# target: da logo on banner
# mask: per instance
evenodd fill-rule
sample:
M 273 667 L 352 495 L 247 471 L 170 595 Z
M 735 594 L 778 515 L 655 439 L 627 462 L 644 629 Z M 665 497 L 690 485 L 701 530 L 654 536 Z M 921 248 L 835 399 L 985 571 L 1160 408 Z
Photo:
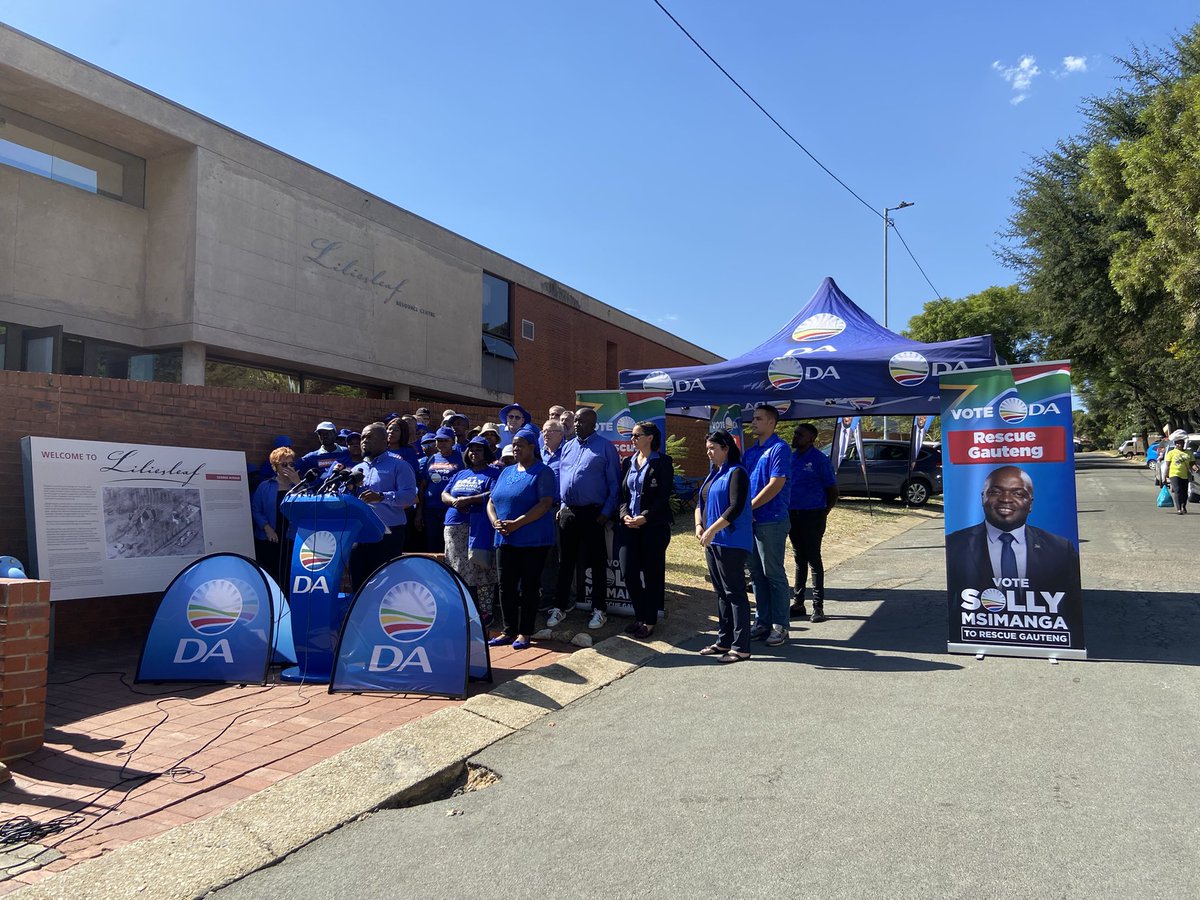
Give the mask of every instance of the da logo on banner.
M 223 553 L 205 557 L 189 565 L 171 582 L 163 596 L 143 648 L 136 681 L 265 683 L 272 647 L 276 610 L 269 583 L 255 562 L 237 554 Z
M 378 569 L 355 595 L 345 618 L 335 657 L 329 692 L 364 691 L 417 693 L 465 697 L 468 676 L 490 677 L 486 653 L 480 661 L 473 647 L 477 640 L 484 647 L 482 628 L 468 591 L 452 570 L 437 561 L 422 557 L 401 557 Z

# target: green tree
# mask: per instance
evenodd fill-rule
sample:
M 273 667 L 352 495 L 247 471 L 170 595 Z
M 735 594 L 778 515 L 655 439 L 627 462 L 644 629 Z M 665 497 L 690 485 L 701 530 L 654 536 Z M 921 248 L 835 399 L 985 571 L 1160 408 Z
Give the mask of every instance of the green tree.
M 1004 287 L 994 286 L 960 299 L 941 298 L 926 303 L 922 311 L 910 320 L 905 336 L 925 342 L 940 342 L 987 334 L 992 334 L 996 353 L 1010 363 L 1025 363 L 1039 358 L 1045 342 L 1035 328 L 1036 314 L 1028 295 L 1015 285 Z

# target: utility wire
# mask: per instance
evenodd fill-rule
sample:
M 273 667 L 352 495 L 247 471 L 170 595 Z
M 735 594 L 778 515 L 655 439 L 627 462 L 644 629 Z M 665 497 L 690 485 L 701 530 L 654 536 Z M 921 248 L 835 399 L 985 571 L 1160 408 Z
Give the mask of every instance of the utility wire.
M 796 138 L 741 85 L 686 29 L 659 0 L 654 0 L 656 5 L 735 87 L 740 91 L 790 140 L 798 147 L 816 164 L 856 199 L 877 216 L 882 218 L 882 214 L 864 199 L 825 165 Z
M 824 164 L 795 137 L 769 112 L 715 59 L 659 0 L 654 0 L 655 4 L 675 25 L 735 87 L 761 111 L 776 127 L 817 165 L 858 201 L 878 217 L 885 218 L 883 214 L 864 199 Z M 938 298 L 943 296 L 932 283 L 895 225 L 890 224 L 906 251 Z
M 940 291 L 935 287 L 909 247 L 903 236 L 893 222 L 890 226 L 901 241 L 904 248 L 935 294 L 935 297 L 939 299 L 943 297 Z

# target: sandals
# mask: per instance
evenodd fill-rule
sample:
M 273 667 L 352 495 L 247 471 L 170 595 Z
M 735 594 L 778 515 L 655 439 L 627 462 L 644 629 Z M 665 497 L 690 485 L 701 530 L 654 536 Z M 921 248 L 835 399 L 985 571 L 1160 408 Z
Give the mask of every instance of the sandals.
M 721 656 L 731 653 L 731 647 L 723 647 L 715 643 L 705 647 L 699 651 L 699 654 L 705 656 Z
M 725 664 L 743 661 L 750 659 L 751 654 L 731 650 L 718 658 L 718 662 Z

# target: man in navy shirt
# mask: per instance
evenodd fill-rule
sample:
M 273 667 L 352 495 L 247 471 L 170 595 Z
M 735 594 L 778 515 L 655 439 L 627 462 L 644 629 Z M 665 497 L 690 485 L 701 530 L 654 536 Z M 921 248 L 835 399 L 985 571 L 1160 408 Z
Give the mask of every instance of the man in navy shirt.
M 320 443 L 319 449 L 306 454 L 296 463 L 296 471 L 303 479 L 308 471 L 316 471 L 323 481 L 336 463 L 346 467 L 353 465 L 349 452 L 337 442 L 338 430 L 332 421 L 323 421 L 316 427 L 315 432 Z
M 595 433 L 597 417 L 595 409 L 584 407 L 575 416 L 576 437 L 564 446 L 559 471 L 559 488 L 562 502 L 557 514 L 560 554 L 560 566 L 556 594 L 560 603 L 565 604 L 570 595 L 571 581 L 576 581 L 578 598 L 584 595 L 584 569 L 591 568 L 591 600 L 593 612 L 588 628 L 599 629 L 607 622 L 607 588 L 608 556 L 606 526 L 616 512 L 620 475 L 619 456 L 612 442 Z M 550 618 L 555 620 L 551 627 L 561 622 L 563 616 L 554 616 L 555 610 L 550 610 Z
M 778 411 L 766 403 L 756 406 L 751 424 L 757 440 L 743 455 L 743 464 L 750 473 L 750 493 L 752 498 L 754 543 L 749 560 L 755 596 L 756 621 L 750 635 L 754 639 L 766 639 L 767 646 L 779 646 L 787 640 L 789 620 L 789 594 L 784 564 L 784 552 L 790 527 L 787 482 L 791 472 L 791 451 L 775 433 L 778 421 Z
M 811 621 L 818 623 L 827 620 L 823 609 L 824 591 L 824 568 L 820 550 L 829 512 L 836 503 L 839 495 L 835 475 L 829 458 L 814 445 L 818 429 L 808 422 L 797 425 L 792 443 L 793 448 L 789 508 L 790 527 L 789 536 L 792 545 L 795 563 L 794 591 L 790 613 L 792 617 L 806 619 L 805 595 L 810 567 L 813 580 L 813 609 Z

